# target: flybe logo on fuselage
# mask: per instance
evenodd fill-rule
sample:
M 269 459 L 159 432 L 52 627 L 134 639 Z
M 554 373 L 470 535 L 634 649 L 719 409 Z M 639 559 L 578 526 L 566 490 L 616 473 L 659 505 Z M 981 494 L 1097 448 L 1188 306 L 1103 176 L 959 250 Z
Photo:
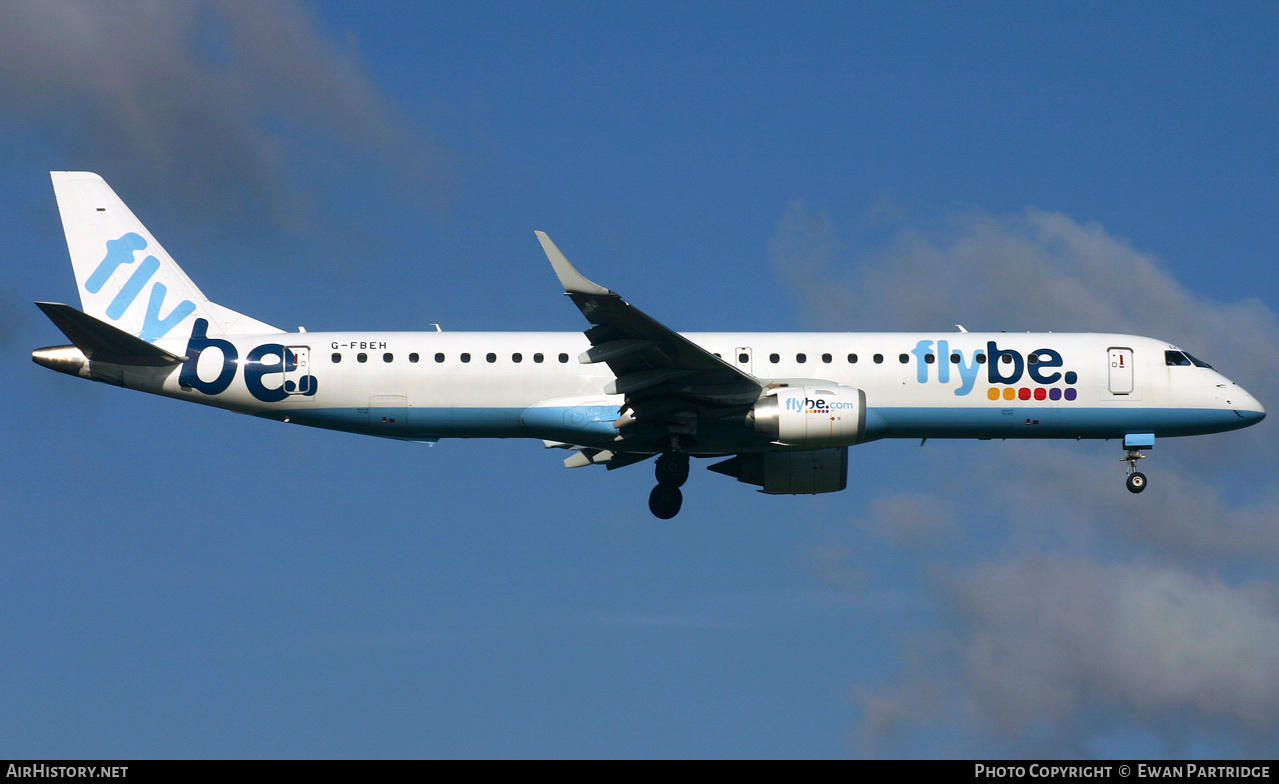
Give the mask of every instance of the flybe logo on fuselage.
M 167 294 L 167 287 L 157 280 L 151 286 L 139 338 L 151 343 L 166 334 L 197 309 L 192 301 L 184 299 L 175 306 L 162 319 L 160 312 Z M 147 240 L 135 232 L 128 232 L 117 239 L 106 241 L 106 256 L 85 282 L 87 292 L 97 294 L 120 266 L 134 263 L 136 251 L 144 250 L 148 245 Z M 160 267 L 160 261 L 153 255 L 147 255 L 136 268 L 105 309 L 106 316 L 113 321 L 118 321 L 134 302 Z
M 1022 398 L 1075 400 L 1076 394 L 1077 372 L 1061 370 L 1065 362 L 1059 352 L 1049 348 L 1034 349 L 1027 357 L 1013 349 L 999 349 L 995 341 L 989 341 L 985 349 L 976 349 L 967 357 L 962 349 L 951 349 L 947 340 L 934 341 L 921 339 L 910 353 L 916 358 L 918 384 L 929 383 L 932 379 L 931 367 L 936 366 L 936 382 L 941 384 L 956 383 L 955 396 L 965 396 L 971 393 L 981 372 L 981 366 L 986 365 L 986 377 L 992 388 L 987 392 L 990 400 Z M 1013 385 L 1023 380 L 1023 375 L 1040 387 L 1033 390 L 1029 387 L 1014 391 Z M 993 385 L 1008 385 L 1002 392 Z M 1063 384 L 1067 387 L 1064 391 L 1055 384 Z
M 243 364 L 245 385 L 252 396 L 263 402 L 278 402 L 294 394 L 313 396 L 317 390 L 317 380 L 308 374 L 292 379 L 287 375 L 298 370 L 297 357 L 289 348 L 280 344 L 270 343 L 254 347 L 247 353 Z M 187 359 L 180 372 L 179 383 L 183 388 L 193 388 L 207 395 L 218 395 L 230 387 L 239 366 L 238 352 L 234 344 L 227 340 L 207 337 L 208 320 L 201 318 L 196 320 L 186 348 Z M 198 371 L 201 355 L 209 350 L 216 350 L 222 359 L 217 377 L 207 381 L 201 378 Z M 269 376 L 278 376 L 281 384 L 277 387 L 268 387 L 264 380 Z M 206 360 L 206 371 L 211 365 L 217 367 L 217 362 Z

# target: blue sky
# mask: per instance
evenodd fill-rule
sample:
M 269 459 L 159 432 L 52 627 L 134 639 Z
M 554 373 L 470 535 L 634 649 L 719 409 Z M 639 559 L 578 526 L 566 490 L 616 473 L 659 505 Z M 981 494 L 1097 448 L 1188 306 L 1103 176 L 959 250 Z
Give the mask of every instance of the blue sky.
M 17 2 L 0 7 L 0 217 L 9 255 L 0 294 L 0 348 L 5 359 L 0 627 L 0 755 L 15 757 L 1272 756 L 1279 738 L 1279 455 L 1270 420 L 1246 432 L 1161 442 L 1144 465 L 1151 489 L 1130 497 L 1114 443 L 878 442 L 852 450 L 849 489 L 831 496 L 771 498 L 695 465 L 681 516 L 661 523 L 646 511 L 650 469 L 567 471 L 535 441 L 445 441 L 433 448 L 288 427 L 70 379 L 31 364 L 30 349 L 64 341 L 30 302 L 76 300 L 48 170 L 100 172 L 213 300 L 278 326 L 337 329 L 580 330 L 582 318 L 562 296 L 531 232 L 546 230 L 581 270 L 678 330 L 908 329 L 1113 330 L 1165 337 L 1208 359 L 1274 409 L 1279 403 L 1276 248 L 1279 243 L 1279 7 L 1272 3 L 476 4 L 227 3 Z

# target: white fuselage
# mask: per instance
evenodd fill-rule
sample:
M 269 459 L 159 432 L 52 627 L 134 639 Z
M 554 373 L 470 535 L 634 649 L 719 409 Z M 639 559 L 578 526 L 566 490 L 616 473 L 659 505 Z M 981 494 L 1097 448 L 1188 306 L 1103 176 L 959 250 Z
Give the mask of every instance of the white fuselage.
M 1261 419 L 1263 408 L 1243 389 L 1209 367 L 1169 363 L 1165 352 L 1181 352 L 1174 346 L 1146 337 L 1107 334 L 977 333 L 689 333 L 684 337 L 766 383 L 797 385 L 827 382 L 866 392 L 866 440 L 878 438 L 1121 438 L 1131 433 L 1178 436 L 1238 429 Z M 582 364 L 578 357 L 591 346 L 581 333 L 521 332 L 306 332 L 206 339 L 207 345 L 161 341 L 156 344 L 190 360 L 180 368 L 144 369 L 127 374 L 125 385 L 187 400 L 296 423 L 416 440 L 450 437 L 532 437 L 604 448 L 612 441 L 623 397 L 603 391 L 614 378 L 606 364 Z M 766 447 L 766 442 L 730 433 L 699 440 L 699 451 L 727 452 Z M 292 369 L 284 370 L 279 346 L 287 347 Z

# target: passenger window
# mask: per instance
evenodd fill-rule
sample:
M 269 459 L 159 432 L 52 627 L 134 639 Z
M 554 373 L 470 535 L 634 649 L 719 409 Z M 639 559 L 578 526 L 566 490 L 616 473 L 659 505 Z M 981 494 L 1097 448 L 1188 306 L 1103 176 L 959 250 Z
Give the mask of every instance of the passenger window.
M 925 355 L 925 360 L 926 364 L 934 364 L 936 360 L 935 354 L 929 354 Z
M 512 360 L 514 363 L 518 363 L 522 362 L 522 354 L 518 353 L 512 353 Z
M 857 363 L 858 359 L 858 355 L 854 353 L 850 353 L 847 357 L 848 364 L 853 364 Z
M 831 363 L 833 358 L 831 354 L 827 353 L 823 353 L 821 358 L 823 363 L 827 363 L 827 364 Z
M 1011 354 L 1003 354 L 1001 358 L 1001 362 L 1005 364 L 1012 364 L 1013 360 Z
M 435 353 L 435 362 L 439 363 L 443 363 L 445 360 L 445 355 L 442 353 Z
M 750 355 L 746 353 L 740 353 L 738 359 L 739 363 L 744 364 L 750 362 Z
M 976 353 L 976 360 L 978 364 L 986 364 L 986 355 L 983 353 Z
M 884 359 L 883 355 L 878 353 L 873 356 L 873 361 L 877 364 L 881 364 Z
M 363 363 L 367 362 L 367 354 L 363 353 L 359 353 L 357 356 L 357 362 Z
M 333 353 L 331 356 L 332 363 L 337 364 L 341 362 L 342 356 L 340 353 Z
M 1038 353 L 1030 353 L 1027 358 L 1029 364 L 1037 364 L 1039 360 Z
M 775 364 L 779 363 L 780 359 L 779 355 L 775 353 L 769 354 L 769 359 L 770 363 Z
M 544 360 L 544 355 L 540 353 L 534 353 L 533 359 L 535 363 L 542 363 Z
M 486 361 L 490 363 L 495 363 L 497 358 L 496 354 L 491 352 L 486 355 Z
M 415 363 L 419 362 L 419 355 L 416 353 L 410 353 L 409 358 L 409 363 Z
M 802 353 L 796 354 L 796 362 L 802 364 L 806 362 L 806 355 Z
M 902 364 L 907 364 L 909 361 L 909 355 L 904 353 L 899 355 L 899 362 Z
M 568 363 L 569 357 L 567 353 L 560 353 L 558 356 L 558 361 L 561 363 Z
M 950 354 L 950 360 L 952 364 L 959 364 L 961 361 L 961 356 L 958 352 Z
M 461 353 L 460 358 L 461 362 L 465 363 L 469 363 L 471 359 L 471 355 L 468 353 Z
M 384 363 L 391 363 L 393 360 L 393 354 L 388 352 L 389 353 L 384 353 L 383 358 Z

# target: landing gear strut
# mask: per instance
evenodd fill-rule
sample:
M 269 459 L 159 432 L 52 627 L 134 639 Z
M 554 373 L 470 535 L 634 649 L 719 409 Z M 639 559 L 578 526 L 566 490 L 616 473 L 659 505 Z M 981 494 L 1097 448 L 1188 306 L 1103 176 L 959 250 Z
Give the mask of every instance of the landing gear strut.
M 688 478 L 689 470 L 689 459 L 687 454 L 667 452 L 658 457 L 655 470 L 658 485 L 650 492 L 649 505 L 651 513 L 660 519 L 671 519 L 678 513 L 682 505 L 682 493 L 680 488 Z
M 1128 449 L 1125 457 L 1119 458 L 1123 461 L 1126 461 L 1129 465 L 1126 483 L 1127 489 L 1133 493 L 1140 493 L 1147 487 L 1147 477 L 1142 473 L 1136 470 L 1136 464 L 1138 459 L 1142 459 L 1146 456 L 1136 449 Z

